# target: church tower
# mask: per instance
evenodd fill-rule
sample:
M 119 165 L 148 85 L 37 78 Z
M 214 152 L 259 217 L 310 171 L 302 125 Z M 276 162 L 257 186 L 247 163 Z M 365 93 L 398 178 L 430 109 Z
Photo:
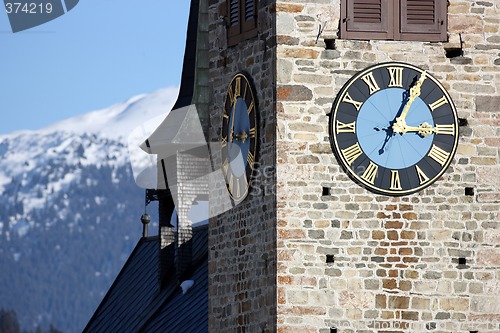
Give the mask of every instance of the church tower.
M 229 193 L 235 207 L 209 219 L 209 332 L 496 332 L 500 330 L 500 149 L 499 111 L 500 99 L 500 1 L 422 0 L 208 0 L 209 143 L 220 143 L 220 151 L 211 151 L 215 163 L 221 166 L 226 181 L 209 189 L 211 197 Z M 220 212 L 215 201 L 209 209 Z

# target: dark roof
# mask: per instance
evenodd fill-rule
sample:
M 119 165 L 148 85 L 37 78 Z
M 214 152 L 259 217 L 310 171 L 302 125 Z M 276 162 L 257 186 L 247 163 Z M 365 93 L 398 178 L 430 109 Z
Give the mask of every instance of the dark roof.
M 172 109 L 178 109 L 187 106 L 191 104 L 194 90 L 195 75 L 196 67 L 196 58 L 197 38 L 198 20 L 199 0 L 191 0 L 190 11 L 187 30 L 185 51 L 183 61 L 183 65 L 180 88 L 177 100 Z
M 182 276 L 195 281 L 193 286 L 183 295 L 176 272 L 172 270 L 171 275 L 161 289 L 159 281 L 159 254 L 160 246 L 158 237 L 142 238 L 138 243 L 111 287 L 85 328 L 84 332 L 100 333 L 119 332 L 170 332 L 174 333 L 193 332 L 208 332 L 208 225 L 193 228 L 193 234 L 191 242 L 192 250 L 192 265 Z M 196 78 L 198 23 L 200 5 L 199 0 L 191 0 L 191 3 L 182 74 L 179 95 L 173 109 L 177 109 L 192 104 Z
M 135 248 L 111 287 L 84 330 L 84 332 L 179 332 L 208 332 L 208 244 L 207 224 L 193 229 L 193 262 L 192 273 L 188 279 L 195 280 L 194 284 L 184 295 L 180 287 L 181 280 L 177 282 L 174 271 L 167 285 L 161 291 L 159 287 L 159 240 L 158 236 L 141 239 Z

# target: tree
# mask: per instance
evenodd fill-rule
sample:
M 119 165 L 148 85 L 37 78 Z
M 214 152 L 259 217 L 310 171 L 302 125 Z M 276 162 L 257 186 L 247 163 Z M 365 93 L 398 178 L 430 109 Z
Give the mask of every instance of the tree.
M 20 333 L 20 328 L 16 312 L 13 310 L 8 310 L 0 309 L 0 333 Z

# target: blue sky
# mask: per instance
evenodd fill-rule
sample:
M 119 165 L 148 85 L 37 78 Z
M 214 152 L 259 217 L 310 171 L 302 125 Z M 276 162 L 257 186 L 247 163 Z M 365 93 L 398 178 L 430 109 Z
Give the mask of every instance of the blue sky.
M 77 6 L 59 18 L 34 28 L 22 32 L 12 33 L 6 12 L 0 6 L 0 134 L 26 129 L 35 130 L 69 117 L 106 107 L 142 93 L 147 93 L 163 87 L 178 85 L 180 81 L 190 0 L 80 0 Z

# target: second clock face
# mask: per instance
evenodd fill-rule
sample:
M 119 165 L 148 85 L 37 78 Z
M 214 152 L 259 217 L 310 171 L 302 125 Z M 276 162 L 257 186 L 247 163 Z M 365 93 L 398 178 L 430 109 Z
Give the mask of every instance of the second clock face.
M 235 75 L 228 86 L 224 106 L 224 110 L 222 122 L 222 133 L 221 137 L 222 151 L 223 170 L 226 180 L 228 191 L 232 199 L 236 202 L 240 202 L 247 196 L 254 167 L 257 144 L 257 126 L 256 102 L 254 94 L 254 90 L 250 80 L 245 74 L 240 73 Z
M 456 150 L 458 139 L 458 125 L 455 107 L 449 95 L 439 81 L 423 70 L 410 64 L 392 62 L 375 65 L 357 73 L 341 90 L 334 103 L 330 123 L 330 134 L 332 147 L 341 165 L 353 179 L 365 187 L 375 192 L 391 195 L 404 195 L 418 191 L 430 185 L 442 175 L 450 164 Z

